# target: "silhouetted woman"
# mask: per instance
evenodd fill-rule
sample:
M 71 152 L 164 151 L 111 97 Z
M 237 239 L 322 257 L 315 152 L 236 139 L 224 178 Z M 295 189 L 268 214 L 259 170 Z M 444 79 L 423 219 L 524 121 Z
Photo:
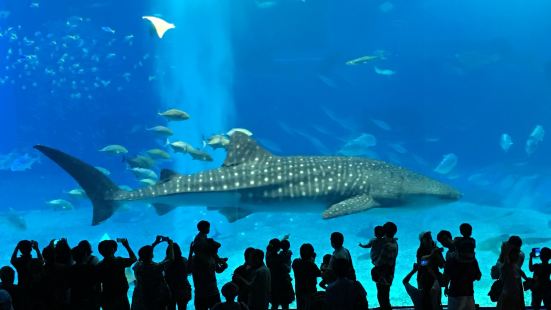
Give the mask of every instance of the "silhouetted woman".
M 183 258 L 181 250 L 177 243 L 173 243 L 173 250 L 174 260 L 168 262 L 165 267 L 165 278 L 171 293 L 168 309 L 171 310 L 175 310 L 177 305 L 179 310 L 185 310 L 191 298 L 191 286 L 187 276 L 192 273 L 187 260 L 184 256 Z M 170 248 L 167 248 L 166 256 L 169 260 L 170 252 Z

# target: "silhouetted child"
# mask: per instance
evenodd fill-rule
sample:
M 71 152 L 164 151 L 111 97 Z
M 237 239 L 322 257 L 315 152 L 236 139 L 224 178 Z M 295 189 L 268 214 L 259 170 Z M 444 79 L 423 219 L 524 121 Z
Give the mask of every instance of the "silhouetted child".
M 292 256 L 292 252 L 290 249 L 290 243 L 288 239 L 285 239 L 281 240 L 280 245 L 281 250 L 279 254 L 282 258 L 283 262 L 289 271 L 291 270 L 291 265 L 292 261 L 291 260 Z
M 116 239 L 126 248 L 130 258 L 114 257 L 117 250 L 117 242 L 110 240 L 101 241 L 98 246 L 99 253 L 103 256 L 103 260 L 98 265 L 98 274 L 102 288 L 101 294 L 102 306 L 103 310 L 121 310 L 130 309 L 130 306 L 127 294 L 128 293 L 129 285 L 126 278 L 125 269 L 132 266 L 138 259 L 130 247 L 127 239 Z
M 15 278 L 15 273 L 14 269 L 8 266 L 5 266 L 0 269 L 0 290 L 4 290 L 8 292 L 11 297 L 12 301 L 13 309 L 23 309 L 22 299 L 21 291 L 18 286 L 14 284 Z
M 530 253 L 529 262 L 529 268 L 532 273 L 533 271 L 533 283 L 531 288 L 532 292 L 532 300 L 531 304 L 534 310 L 540 309 L 542 301 L 546 309 L 551 309 L 551 281 L 550 283 L 551 265 L 548 263 L 551 259 L 551 249 L 546 247 L 540 249 L 539 255 L 541 263 L 533 264 L 533 259 L 537 257 L 536 248 Z
M 384 230 L 382 226 L 376 226 L 374 229 L 374 238 L 371 238 L 369 242 L 366 244 L 361 244 L 360 242 L 359 246 L 363 248 L 371 248 L 370 255 L 371 260 L 374 265 L 375 265 L 376 261 L 380 254 L 385 241 L 383 237 L 384 237 Z
M 238 294 L 239 289 L 237 285 L 232 282 L 228 282 L 222 287 L 221 292 L 224 297 L 226 301 L 217 304 L 211 309 L 216 310 L 249 310 L 248 306 L 242 302 L 236 302 L 235 299 Z
M 457 252 L 457 255 L 463 259 L 475 259 L 475 252 L 476 244 L 475 239 L 471 237 L 472 235 L 472 227 L 469 223 L 464 223 L 460 225 L 460 232 L 462 236 L 454 238 L 454 246 Z
M 329 282 L 329 266 L 331 259 L 332 255 L 330 254 L 325 254 L 323 257 L 322 262 L 320 266 L 321 275 L 322 279 L 319 284 L 319 286 L 323 288 L 325 290 Z
M 195 254 L 201 256 L 205 255 L 208 256 L 212 254 L 213 250 L 213 243 L 214 239 L 207 237 L 210 232 L 210 223 L 204 220 L 200 220 L 197 225 L 198 232 L 193 241 L 192 246 L 190 250 Z M 220 258 L 217 253 L 213 257 L 218 265 L 224 263 L 229 259 L 225 258 Z M 216 244 L 220 244 L 217 241 Z

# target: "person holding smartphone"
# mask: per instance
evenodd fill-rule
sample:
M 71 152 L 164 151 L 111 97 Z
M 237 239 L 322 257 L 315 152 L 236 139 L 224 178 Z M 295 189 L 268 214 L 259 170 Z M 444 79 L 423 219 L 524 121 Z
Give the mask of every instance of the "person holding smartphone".
M 540 309 L 542 301 L 546 309 L 551 309 L 551 283 L 550 279 L 551 271 L 551 265 L 548 263 L 551 258 L 551 249 L 547 247 L 542 248 L 535 248 L 531 251 L 529 259 L 529 269 L 533 274 L 533 281 L 531 289 L 532 293 L 532 300 L 531 304 L 534 310 Z M 533 260 L 539 257 L 541 263 L 534 264 Z

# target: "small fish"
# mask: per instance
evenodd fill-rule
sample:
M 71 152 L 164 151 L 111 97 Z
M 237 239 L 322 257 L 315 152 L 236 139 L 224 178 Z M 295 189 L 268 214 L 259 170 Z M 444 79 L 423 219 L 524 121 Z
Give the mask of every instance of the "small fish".
M 106 26 L 105 26 L 101 28 L 104 32 L 109 32 L 107 33 L 115 34 L 115 30 L 110 27 Z
M 175 142 L 169 143 L 169 144 L 172 148 L 174 152 L 181 153 L 187 153 L 194 148 L 189 144 L 185 142 L 181 141 L 177 141 Z
M 128 152 L 128 151 L 124 146 L 116 144 L 112 144 L 114 145 L 110 145 L 106 146 L 99 150 L 101 152 L 103 152 L 115 155 L 127 154 Z
M 81 198 L 86 197 L 86 194 L 84 190 L 80 188 L 76 188 L 67 192 L 67 194 L 73 197 Z
M 449 154 L 444 155 L 442 160 L 439 164 L 434 170 L 436 172 L 442 174 L 447 174 L 453 170 L 456 166 L 458 161 L 458 157 L 453 153 L 449 153 Z
M 102 173 L 107 176 L 111 175 L 111 173 L 108 169 L 98 166 L 93 167 L 95 168 Z
M 503 133 L 500 138 L 500 145 L 504 152 L 508 152 L 508 151 L 513 144 L 512 139 L 510 135 L 506 133 Z
M 146 151 L 147 154 L 153 157 L 164 159 L 170 159 L 170 154 L 169 154 L 163 150 L 157 148 L 155 149 L 151 149 Z
M 177 27 L 173 24 L 168 22 L 158 17 L 152 16 L 144 16 L 141 18 L 150 21 L 155 29 L 157 34 L 160 39 L 162 39 L 164 35 L 168 30 L 176 28 Z
M 131 169 L 130 169 L 135 176 L 140 179 L 158 179 L 158 177 L 156 173 L 153 170 L 144 168 L 133 168 Z
M 40 3 L 36 2 L 32 2 L 29 7 L 31 8 L 35 8 L 35 9 L 40 7 Z
M 253 134 L 252 132 L 246 129 L 242 128 L 234 128 L 230 130 L 227 133 L 228 136 L 232 136 L 234 134 L 232 133 L 238 132 L 246 134 L 248 136 L 252 136 Z
M 164 126 L 162 126 L 158 125 L 160 126 L 155 126 L 151 128 L 146 129 L 147 131 L 151 131 L 162 136 L 171 136 L 175 133 L 169 128 Z
M 177 109 L 170 109 L 163 112 L 157 114 L 164 117 L 169 121 L 182 121 L 186 120 L 190 118 L 189 114 L 181 110 Z
M 213 158 L 207 153 L 203 151 L 193 148 L 187 152 L 195 160 L 206 161 L 210 162 L 213 161 Z
M 365 64 L 372 61 L 376 60 L 381 59 L 381 57 L 377 55 L 368 55 L 364 56 L 347 61 L 345 64 L 350 66 L 355 65 Z
M 225 148 L 230 142 L 229 138 L 227 136 L 218 134 L 212 136 L 207 139 L 206 138 L 205 144 L 208 145 L 214 149 L 223 148 Z
M 158 182 L 155 180 L 150 179 L 144 178 L 146 179 L 141 179 L 138 181 L 144 185 L 148 186 L 152 186 L 156 184 Z
M 60 210 L 64 211 L 68 210 L 72 210 L 75 208 L 74 207 L 69 201 L 62 199 L 56 199 L 49 201 L 46 203 L 54 208 L 54 210 Z
M 374 69 L 375 73 L 381 75 L 387 76 L 391 76 L 396 74 L 396 71 L 394 71 L 390 69 L 382 69 L 375 66 Z

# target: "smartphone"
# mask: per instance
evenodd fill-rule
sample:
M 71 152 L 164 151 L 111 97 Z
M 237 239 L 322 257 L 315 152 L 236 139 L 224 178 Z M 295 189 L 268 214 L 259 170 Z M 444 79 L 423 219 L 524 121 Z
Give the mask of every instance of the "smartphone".
M 532 250 L 534 254 L 535 257 L 539 257 L 540 256 L 541 248 L 533 248 Z
M 424 259 L 420 261 L 420 266 L 427 266 L 428 264 L 428 260 Z
M 119 243 L 123 242 L 124 238 L 116 238 L 116 242 L 120 242 Z

